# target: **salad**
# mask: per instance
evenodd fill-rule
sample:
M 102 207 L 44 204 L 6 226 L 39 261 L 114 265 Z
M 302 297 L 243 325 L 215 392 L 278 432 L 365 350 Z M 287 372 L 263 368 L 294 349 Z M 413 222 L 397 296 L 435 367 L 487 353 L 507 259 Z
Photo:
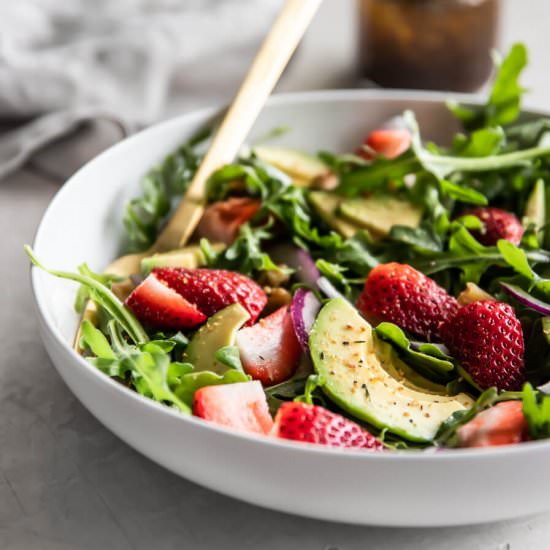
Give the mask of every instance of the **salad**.
M 99 370 L 136 392 L 182 412 L 235 430 L 278 438 L 375 452 L 406 449 L 496 446 L 550 438 L 550 314 L 550 118 L 520 118 L 522 89 L 518 78 L 527 61 L 526 49 L 519 43 L 498 63 L 494 84 L 485 105 L 471 107 L 449 102 L 448 107 L 464 126 L 448 146 L 423 141 L 414 113 L 408 111 L 370 132 L 356 151 L 345 154 L 322 152 L 315 156 L 262 143 L 212 174 L 207 185 L 207 206 L 191 242 L 184 248 L 144 258 L 140 272 L 127 279 L 94 272 L 84 264 L 74 274 L 46 269 L 27 246 L 32 262 L 52 274 L 81 283 L 75 306 L 80 313 L 90 299 L 96 306 L 95 316 L 82 320 L 78 350 Z M 196 171 L 209 135 L 201 134 L 182 146 L 144 178 L 142 195 L 128 204 L 125 217 L 129 252 L 148 249 Z

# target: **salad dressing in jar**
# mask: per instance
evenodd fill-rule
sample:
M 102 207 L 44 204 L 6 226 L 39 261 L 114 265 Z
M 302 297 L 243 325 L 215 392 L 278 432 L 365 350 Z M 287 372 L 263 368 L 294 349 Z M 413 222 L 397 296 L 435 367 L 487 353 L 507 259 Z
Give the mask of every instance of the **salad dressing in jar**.
M 475 91 L 485 83 L 491 73 L 492 67 L 490 51 L 496 44 L 499 8 L 499 0 L 358 0 L 360 23 L 360 69 L 362 76 L 384 87 L 452 90 L 468 92 Z

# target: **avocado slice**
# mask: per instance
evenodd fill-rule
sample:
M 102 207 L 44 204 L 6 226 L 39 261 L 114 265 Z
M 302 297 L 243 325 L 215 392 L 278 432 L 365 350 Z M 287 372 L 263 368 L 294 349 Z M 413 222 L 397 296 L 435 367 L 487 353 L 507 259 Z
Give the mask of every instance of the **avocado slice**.
M 535 183 L 526 203 L 524 216 L 529 223 L 534 223 L 537 230 L 543 227 L 546 223 L 547 208 L 546 207 L 546 190 L 544 180 L 538 179 Z
M 227 371 L 228 367 L 218 362 L 215 357 L 215 353 L 221 348 L 234 345 L 236 333 L 249 319 L 250 315 L 239 303 L 235 303 L 214 314 L 196 333 L 191 340 L 185 352 L 183 360 L 192 363 L 195 368 L 194 372 L 203 371 L 211 371 L 221 375 Z
M 414 378 L 410 377 L 410 369 L 392 353 L 388 349 L 389 345 L 375 338 L 370 324 L 344 299 L 331 299 L 320 311 L 310 334 L 309 343 L 315 371 L 323 378 L 322 390 L 332 401 L 352 415 L 381 429 L 386 428 L 390 431 L 412 441 L 428 442 L 433 439 L 441 423 L 456 411 L 468 409 L 473 405 L 473 399 L 464 393 L 452 396 L 447 394 L 444 387 L 432 383 L 417 374 Z
M 142 259 L 141 264 L 141 270 L 144 274 L 148 274 L 152 269 L 162 267 L 181 267 L 193 269 L 205 265 L 206 261 L 199 245 L 193 245 L 165 253 L 161 253 Z M 219 243 L 211 245 L 215 252 L 219 252 L 225 248 L 224 244 Z
M 339 212 L 345 219 L 354 224 L 368 230 L 375 235 L 384 236 L 388 235 L 391 229 L 395 225 L 400 225 L 414 228 L 418 227 L 423 213 L 422 209 L 408 201 L 389 195 L 374 195 L 369 197 L 343 200 L 339 207 Z
M 265 162 L 277 168 L 292 178 L 295 185 L 302 186 L 307 186 L 316 178 L 326 173 L 328 169 L 326 165 L 316 157 L 304 152 L 297 150 L 288 148 L 262 145 L 254 148 L 254 151 L 259 158 Z
M 313 191 L 309 193 L 308 198 L 311 205 L 324 222 L 340 234 L 345 238 L 352 238 L 355 234 L 361 227 L 341 217 L 338 213 L 342 198 L 333 193 L 322 191 Z

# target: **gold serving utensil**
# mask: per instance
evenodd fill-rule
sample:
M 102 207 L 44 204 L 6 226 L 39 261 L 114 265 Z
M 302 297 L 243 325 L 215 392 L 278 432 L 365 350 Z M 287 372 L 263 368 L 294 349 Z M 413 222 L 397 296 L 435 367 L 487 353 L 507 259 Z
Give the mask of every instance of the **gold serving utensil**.
M 156 253 L 166 252 L 184 246 L 197 226 L 204 212 L 206 183 L 212 172 L 224 165 L 233 161 L 265 103 L 315 14 L 322 0 L 287 0 L 265 39 L 233 101 L 215 135 L 190 185 L 175 212 L 153 245 L 146 251 L 117 258 L 105 269 L 106 273 L 126 277 L 140 272 L 141 260 Z M 82 320 L 87 319 L 95 324 L 97 311 L 93 302 L 89 301 L 82 316 Z M 75 337 L 74 347 L 77 352 L 81 352 L 79 344 L 81 333 L 80 326 Z

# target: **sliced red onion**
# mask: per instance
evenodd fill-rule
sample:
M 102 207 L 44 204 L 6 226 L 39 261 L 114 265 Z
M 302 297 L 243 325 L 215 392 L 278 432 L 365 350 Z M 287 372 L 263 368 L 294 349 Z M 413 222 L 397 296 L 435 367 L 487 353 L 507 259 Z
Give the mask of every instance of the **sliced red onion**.
M 500 284 L 504 291 L 525 306 L 544 315 L 550 315 L 550 304 L 533 297 L 527 292 L 515 285 L 501 282 Z
M 347 301 L 347 300 L 334 286 L 326 277 L 319 277 L 316 282 L 317 287 L 330 299 L 339 298 L 343 299 Z
M 312 286 L 316 283 L 317 279 L 320 277 L 320 273 L 315 264 L 315 262 L 308 252 L 296 246 L 289 243 L 274 246 L 268 253 L 275 263 L 283 263 L 295 270 L 296 277 L 299 281 Z
M 144 281 L 144 279 L 143 275 L 139 274 L 132 274 L 131 276 L 130 274 L 130 279 L 133 285 L 136 287 Z
M 309 334 L 321 306 L 320 302 L 312 291 L 300 287 L 294 294 L 290 307 L 290 311 L 296 336 L 303 350 L 307 353 L 309 350 Z

